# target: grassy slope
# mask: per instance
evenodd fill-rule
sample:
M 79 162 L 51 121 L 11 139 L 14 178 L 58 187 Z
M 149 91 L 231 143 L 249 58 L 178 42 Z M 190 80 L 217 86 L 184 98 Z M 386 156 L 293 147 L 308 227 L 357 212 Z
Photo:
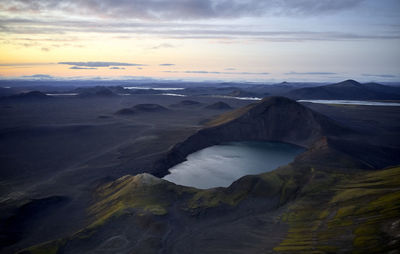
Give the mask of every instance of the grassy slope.
M 284 203 L 294 193 L 296 186 L 294 179 L 294 172 L 291 168 L 268 173 L 257 176 L 248 176 L 244 177 L 228 188 L 220 188 L 204 190 L 181 186 L 153 177 L 147 174 L 142 174 L 134 176 L 126 176 L 98 188 L 94 197 L 95 201 L 88 211 L 92 221 L 88 226 L 75 234 L 69 237 L 33 246 L 22 251 L 23 253 L 48 254 L 62 253 L 62 250 L 68 242 L 85 241 L 92 239 L 97 233 L 120 218 L 127 215 L 133 215 L 138 217 L 147 218 L 153 216 L 168 216 L 171 211 L 173 206 L 178 206 L 180 211 L 191 216 L 196 216 L 206 210 L 218 208 L 222 206 L 229 210 L 234 208 L 242 201 L 250 196 L 254 196 L 266 198 L 280 196 L 280 202 Z
M 400 228 L 400 167 L 385 170 L 354 175 L 348 175 L 328 174 L 314 171 L 309 185 L 303 188 L 301 196 L 289 206 L 287 212 L 280 218 L 291 226 L 285 240 L 273 250 L 283 253 L 336 253 L 340 251 L 348 253 L 383 253 L 400 248 L 399 236 Z
M 99 188 L 96 195 L 97 202 L 93 204 L 88 212 L 94 220 L 88 227 L 68 238 L 42 244 L 26 249 L 27 253 L 55 253 L 69 241 L 80 239 L 88 240 L 106 224 L 123 215 L 135 211 L 136 216 L 168 216 L 174 204 L 178 204 L 179 209 L 187 214 L 194 215 L 207 209 L 223 206 L 234 210 L 239 203 L 250 197 L 267 198 L 279 196 L 279 205 L 288 207 L 280 217 L 282 221 L 289 224 L 290 228 L 286 237 L 274 250 L 283 253 L 335 253 L 339 251 L 358 253 L 378 253 L 399 247 L 399 242 L 394 242 L 395 237 L 400 233 L 399 225 L 400 211 L 400 167 L 379 171 L 347 174 L 327 172 L 306 167 L 298 168 L 289 166 L 276 171 L 255 176 L 245 176 L 228 188 L 221 188 L 206 190 L 201 190 L 180 186 L 142 175 L 124 177 L 112 183 L 107 184 Z

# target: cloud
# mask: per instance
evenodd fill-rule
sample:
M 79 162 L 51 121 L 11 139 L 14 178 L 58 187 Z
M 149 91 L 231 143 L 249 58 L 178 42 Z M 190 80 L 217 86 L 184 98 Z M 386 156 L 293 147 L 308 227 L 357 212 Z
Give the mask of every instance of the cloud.
M 0 6 L 0 11 L 4 11 L 15 14 L 24 13 L 51 13 L 62 12 L 77 16 L 82 15 L 87 15 L 114 18 L 125 18 L 155 20 L 187 20 L 202 19 L 252 17 L 264 15 L 286 16 L 297 15 L 321 15 L 338 12 L 356 7 L 361 4 L 365 0 L 303 0 L 299 1 L 283 0 L 279 1 L 275 0 L 183 0 L 87 0 L 83 1 L 67 0 L 60 1 L 48 0 L 33 1 L 21 0 L 5 0 Z
M 165 63 L 163 64 L 159 64 L 159 66 L 175 66 L 175 64 Z
M 20 66 L 24 67 L 37 66 L 54 65 L 56 63 L 49 63 L 35 62 L 31 62 L 29 63 L 4 63 L 0 64 L 0 66 L 9 67 L 16 67 Z
M 164 48 L 172 48 L 177 47 L 173 45 L 168 43 L 163 43 L 161 44 L 160 44 L 156 46 L 149 48 L 153 50 Z
M 85 67 L 73 66 L 68 69 L 79 70 L 95 70 L 98 68 L 90 67 Z
M 199 74 L 221 74 L 221 72 L 207 71 L 184 71 L 184 73 L 188 73 Z
M 15 19 L 0 17 L 0 32 L 8 34 L 15 34 L 17 37 L 11 41 L 13 44 L 24 47 L 41 46 L 46 43 L 67 41 L 72 46 L 79 46 L 70 43 L 76 43 L 77 38 L 67 35 L 75 32 L 82 33 L 94 33 L 116 35 L 120 37 L 124 34 L 132 36 L 135 35 L 158 36 L 167 39 L 210 39 L 223 40 L 246 39 L 279 42 L 327 41 L 364 40 L 387 40 L 400 39 L 400 32 L 397 28 L 383 29 L 379 32 L 362 32 L 326 31 L 288 30 L 264 29 L 257 26 L 251 29 L 245 25 L 237 25 L 234 30 L 228 25 L 213 23 L 215 24 L 197 24 L 166 22 L 161 23 L 153 22 L 140 22 L 134 21 L 118 22 L 114 20 L 80 21 L 53 21 L 37 19 Z M 177 46 L 167 43 L 162 43 L 147 49 L 154 50 L 168 48 L 174 48 Z M 46 38 L 42 39 L 34 38 L 35 34 L 46 36 L 57 34 L 57 39 Z M 33 38 L 18 38 L 19 36 L 24 34 Z
M 388 74 L 362 74 L 362 76 L 368 77 L 372 77 L 387 78 L 394 78 L 398 77 L 396 75 Z
M 271 73 L 265 72 L 227 72 L 213 71 L 195 70 L 189 70 L 185 71 L 164 71 L 162 72 L 169 73 L 177 73 L 196 74 L 219 74 L 236 75 L 268 75 Z
M 288 73 L 284 73 L 284 75 L 336 75 L 339 73 L 329 72 L 286 72 Z
M 33 74 L 35 75 L 22 76 L 22 78 L 26 78 L 30 79 L 28 78 L 37 79 L 54 79 L 54 77 L 50 75 L 44 74 Z
M 142 64 L 127 63 L 119 62 L 59 62 L 58 64 L 66 65 L 70 65 L 82 67 L 103 67 L 120 66 L 146 66 Z
M 127 68 L 122 67 L 111 67 L 108 69 L 114 69 L 123 70 Z
M 225 68 L 224 70 L 229 71 L 233 71 L 237 69 L 233 68 Z
M 304 18 L 319 16 L 326 17 L 330 14 L 344 11 L 355 8 L 365 12 L 371 8 L 371 4 L 363 4 L 367 0 L 210 0 L 65 0 L 61 1 L 49 0 L 2 0 L 0 6 L 0 33 L 7 34 L 0 41 L 8 39 L 14 45 L 24 47 L 52 48 L 49 44 L 52 40 L 67 41 L 73 46 L 81 46 L 74 44 L 85 40 L 85 36 L 76 36 L 77 33 L 103 34 L 115 39 L 133 39 L 139 36 L 151 36 L 160 39 L 177 39 L 218 40 L 222 43 L 232 42 L 239 39 L 246 39 L 262 41 L 281 42 L 331 41 L 394 40 L 400 39 L 400 33 L 397 16 L 383 15 L 389 17 L 385 25 L 377 25 L 380 29 L 373 29 L 369 20 L 360 28 L 357 24 L 357 29 L 350 25 L 345 30 L 340 24 L 346 21 L 346 18 L 336 26 L 332 26 L 328 21 L 326 25 L 317 26 L 311 25 L 299 29 L 297 25 L 292 28 L 281 29 L 265 19 L 261 18 L 255 23 L 238 21 L 231 26 L 232 20 L 237 20 L 242 17 L 256 18 L 261 16 L 270 18 L 286 16 L 292 19 L 301 19 L 300 27 Z M 145 49 L 152 50 L 174 48 L 177 46 L 169 43 L 161 43 Z M 381 11 L 385 9 L 395 9 L 393 2 L 386 5 L 382 3 L 377 5 Z M 23 41 L 17 41 L 22 35 L 26 35 Z M 380 15 L 375 23 L 379 21 Z

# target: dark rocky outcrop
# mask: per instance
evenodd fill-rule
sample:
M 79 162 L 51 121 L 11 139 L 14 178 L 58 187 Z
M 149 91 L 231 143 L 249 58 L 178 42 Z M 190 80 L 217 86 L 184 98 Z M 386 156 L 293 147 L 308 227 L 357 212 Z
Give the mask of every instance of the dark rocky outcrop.
M 164 159 L 158 162 L 156 166 L 161 175 L 165 174 L 170 167 L 185 160 L 186 156 L 196 151 L 206 147 L 224 142 L 235 141 L 253 140 L 264 141 L 276 141 L 289 143 L 309 148 L 315 142 L 325 136 L 334 136 L 343 134 L 349 131 L 332 120 L 294 101 L 284 97 L 267 97 L 258 103 L 252 104 L 246 107 L 230 112 L 211 122 L 210 126 L 199 131 L 182 142 L 174 146 Z
M 217 102 L 213 104 L 209 105 L 205 107 L 206 109 L 219 110 L 229 110 L 233 108 L 228 104 L 220 101 L 218 102 Z
M 54 213 L 59 208 L 66 205 L 71 200 L 67 197 L 63 196 L 52 196 L 44 198 L 32 200 L 21 206 L 16 209 L 12 213 L 8 218 L 3 218 L 0 222 L 0 250 L 4 247 L 12 244 L 17 242 L 23 238 L 26 232 L 33 231 L 35 226 L 38 224 L 36 221 L 40 221 L 40 219 L 46 216 L 50 213 Z
M 184 107 L 199 106 L 203 104 L 197 101 L 189 100 L 183 100 L 178 103 L 169 105 L 172 107 Z
M 116 114 L 123 115 L 128 115 L 142 113 L 152 113 L 163 112 L 168 111 L 168 109 L 160 105 L 156 104 L 138 104 L 130 108 L 125 108 L 120 110 L 116 112 Z

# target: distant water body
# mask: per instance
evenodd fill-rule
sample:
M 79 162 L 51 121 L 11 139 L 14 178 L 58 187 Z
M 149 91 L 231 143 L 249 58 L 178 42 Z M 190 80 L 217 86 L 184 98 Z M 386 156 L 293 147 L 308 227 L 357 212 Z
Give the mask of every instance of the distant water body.
M 263 99 L 264 98 L 254 97 L 241 97 L 229 96 L 219 95 L 215 95 L 211 97 L 222 98 L 233 99 L 244 100 L 255 101 L 259 101 Z
M 304 150 L 303 148 L 289 144 L 273 142 L 232 142 L 213 146 L 201 150 L 191 154 L 187 157 L 187 161 L 181 163 L 169 169 L 170 174 L 162 178 L 180 185 L 189 186 L 204 189 L 216 187 L 226 187 L 236 180 L 245 175 L 264 173 L 275 169 L 280 166 L 285 165 L 293 161 L 296 156 Z
M 171 96 L 182 97 L 186 97 L 186 95 L 173 93 L 163 93 L 160 95 Z
M 77 93 L 48 93 L 45 95 L 50 96 L 76 96 L 79 94 Z
M 161 87 L 163 88 L 157 87 L 148 87 L 130 86 L 126 86 L 128 87 L 124 87 L 124 89 L 128 89 L 145 90 L 150 90 L 167 91 L 174 91 L 183 90 L 186 88 L 170 87 Z
M 400 106 L 400 103 L 390 102 L 382 102 L 368 101 L 348 100 L 298 100 L 298 102 L 306 102 L 324 104 L 330 104 L 349 105 L 357 105 L 376 106 Z

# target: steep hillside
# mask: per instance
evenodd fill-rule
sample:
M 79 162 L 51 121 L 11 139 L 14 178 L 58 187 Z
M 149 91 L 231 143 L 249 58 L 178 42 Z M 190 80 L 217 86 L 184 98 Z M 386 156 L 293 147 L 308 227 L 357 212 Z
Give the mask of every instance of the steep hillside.
M 287 210 L 280 218 L 290 225 L 287 237 L 273 250 L 282 253 L 393 253 L 400 248 L 400 166 L 386 170 L 349 176 L 350 175 L 329 174 L 313 171 L 309 183 L 302 190 L 299 198 L 289 206 Z M 331 180 L 327 181 L 316 180 L 326 178 Z
M 165 175 L 167 169 L 176 164 L 185 160 L 187 155 L 203 148 L 224 142 L 235 141 L 254 140 L 263 141 L 276 141 L 294 144 L 304 147 L 309 147 L 315 142 L 325 136 L 334 136 L 348 133 L 350 131 L 340 126 L 332 120 L 292 100 L 282 97 L 268 97 L 258 103 L 252 104 L 248 106 L 225 114 L 209 123 L 209 127 L 201 130 L 196 133 L 183 142 L 173 147 L 165 159 L 158 162 L 155 166 L 159 171 L 159 175 Z
M 68 237 L 28 248 L 20 253 L 86 253 L 90 251 L 105 253 L 216 253 L 256 253 L 274 250 L 278 253 L 336 253 L 340 250 L 349 253 L 379 253 L 392 251 L 399 248 L 400 187 L 400 168 L 396 167 L 376 172 L 349 173 L 329 172 L 314 168 L 291 165 L 276 171 L 255 176 L 247 176 L 240 179 L 227 188 L 200 190 L 176 185 L 146 174 L 134 176 L 126 176 L 97 188 L 96 200 L 88 212 L 92 219 L 88 226 L 75 234 Z

